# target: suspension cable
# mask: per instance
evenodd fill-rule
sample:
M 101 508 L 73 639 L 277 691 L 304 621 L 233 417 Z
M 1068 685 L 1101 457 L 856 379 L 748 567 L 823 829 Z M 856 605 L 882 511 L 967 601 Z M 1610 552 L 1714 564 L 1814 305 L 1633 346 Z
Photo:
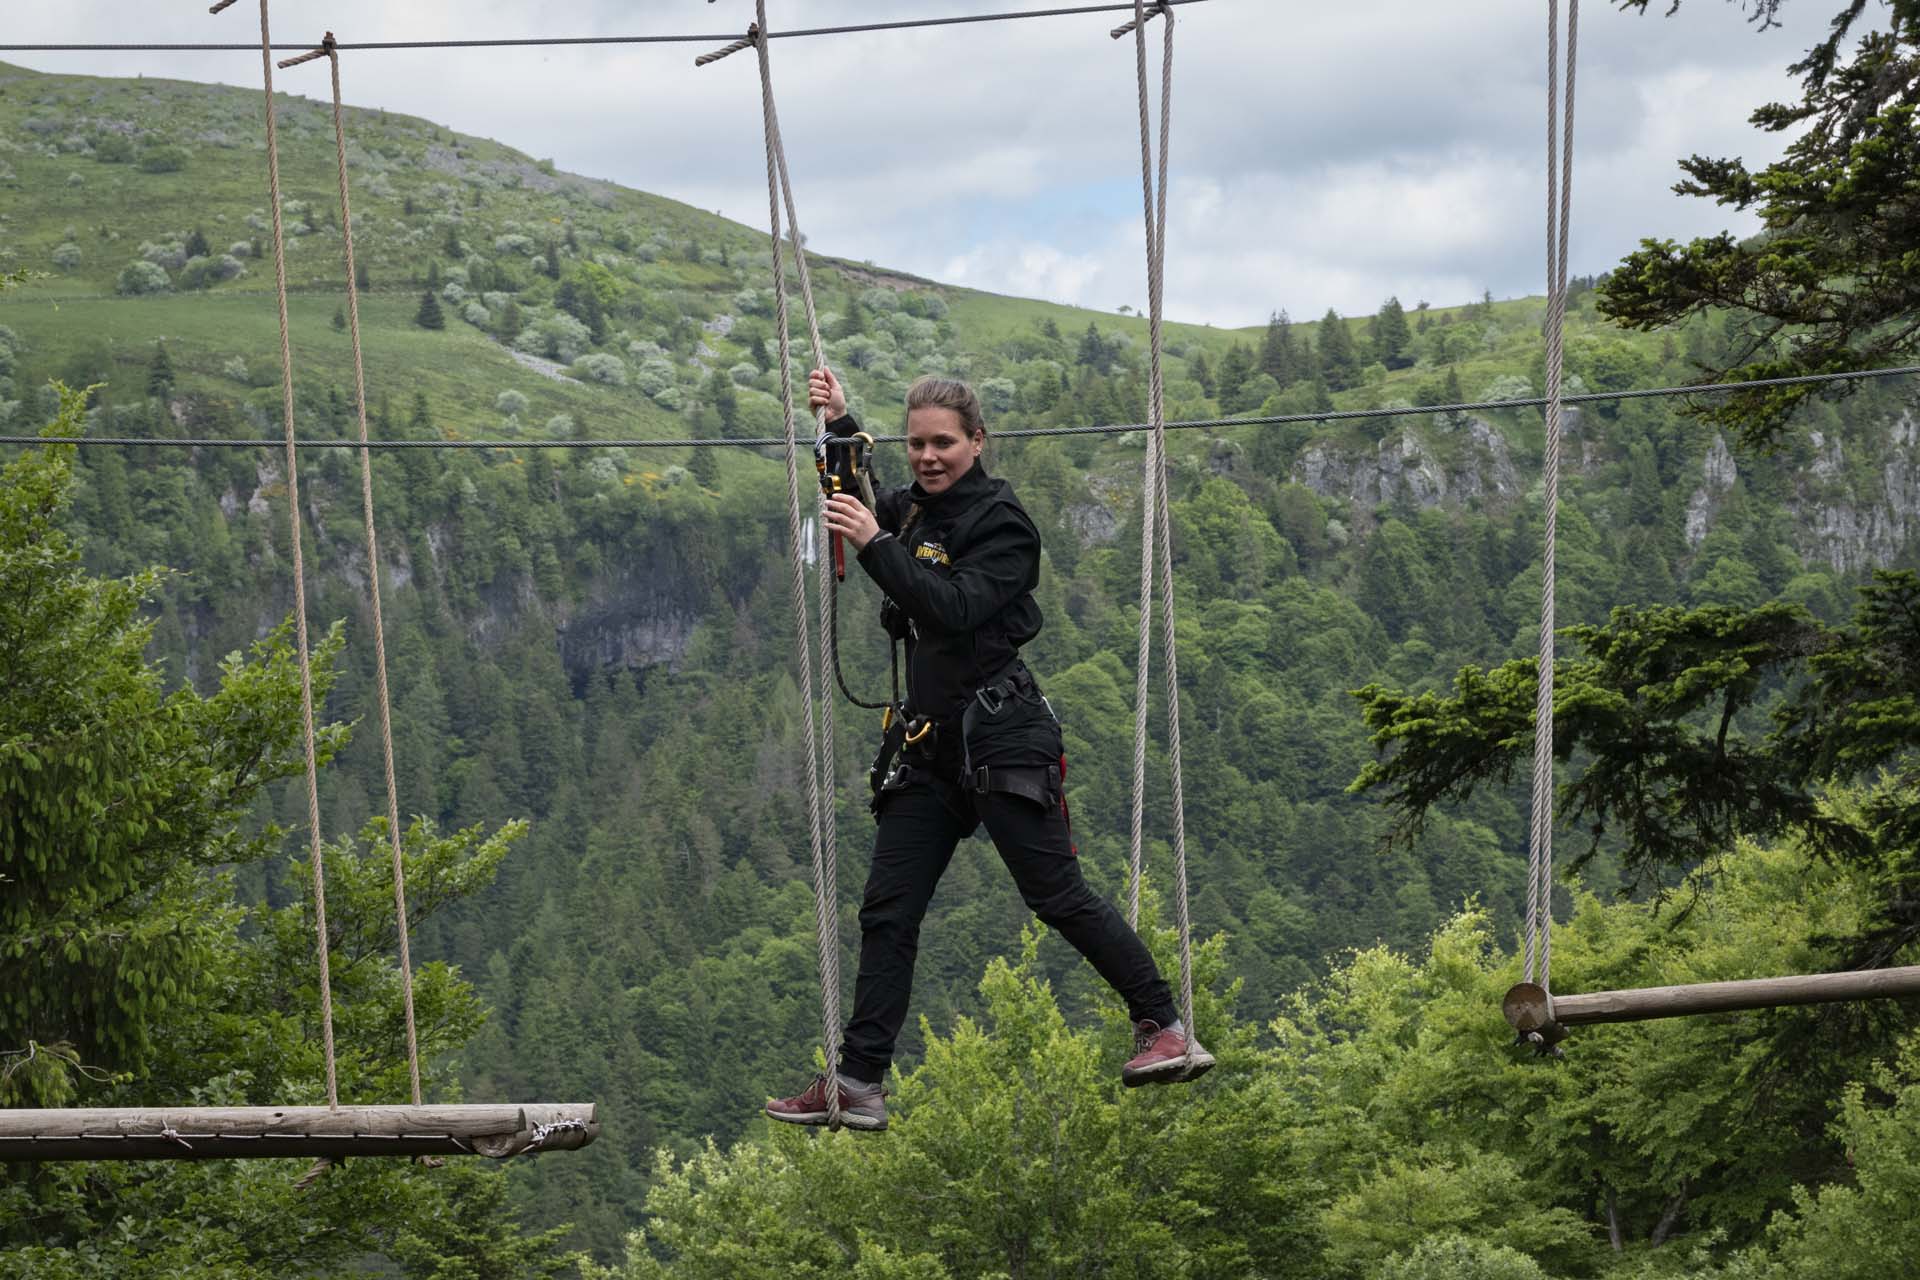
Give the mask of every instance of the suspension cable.
M 695 43 L 708 44 L 735 38 L 729 33 L 565 37 L 531 37 L 488 39 L 453 39 L 357 42 L 337 45 L 342 51 L 387 51 L 394 50 L 543 47 Z M 814 37 L 1037 19 L 1130 10 L 1133 6 L 1124 2 L 1091 5 L 840 25 L 764 32 L 767 39 Z M 251 51 L 258 45 L 222 43 L 147 43 L 68 43 L 0 44 L 0 52 L 204 52 Z M 1207 0 L 1163 0 L 1170 5 L 1198 4 Z
M 723 448 L 775 448 L 783 445 L 783 438 L 643 438 L 557 439 L 376 440 L 365 443 L 343 438 L 303 438 L 297 441 L 300 448 L 444 449 Z M 1255 426 L 1335 422 L 1546 407 L 1545 396 L 1421 406 L 1396 406 L 1269 415 L 1231 415 L 1166 422 L 1164 430 L 1219 430 Z M 1920 374 L 1920 364 L 1726 382 L 1561 395 L 1562 406 L 1746 391 L 1800 385 L 1838 384 Z M 136 447 L 237 448 L 280 447 L 277 439 L 202 437 L 69 436 L 0 434 L 0 445 L 106 445 Z M 1149 422 L 998 430 L 996 439 L 1011 439 L 1126 434 L 1153 430 Z M 875 443 L 904 443 L 904 435 L 877 435 Z

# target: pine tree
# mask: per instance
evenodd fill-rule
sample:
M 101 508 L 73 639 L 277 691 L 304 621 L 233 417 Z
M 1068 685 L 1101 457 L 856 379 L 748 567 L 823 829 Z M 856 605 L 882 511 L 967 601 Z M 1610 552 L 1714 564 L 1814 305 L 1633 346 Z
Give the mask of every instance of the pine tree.
M 1076 352 L 1076 363 L 1104 375 L 1112 370 L 1112 350 L 1102 337 L 1095 323 L 1090 321 L 1078 344 Z
M 689 464 L 689 471 L 697 483 L 704 489 L 718 491 L 720 484 L 720 472 L 719 449 L 710 447 L 693 449 Z
M 413 396 L 407 426 L 408 438 L 418 440 L 430 439 L 436 434 L 429 399 L 424 391 L 416 391 Z
M 559 258 L 559 248 L 557 244 L 550 242 L 545 249 L 544 262 L 545 273 L 550 279 L 559 280 L 562 274 Z
M 1391 370 L 1409 367 L 1414 360 L 1405 353 L 1413 338 L 1402 305 L 1397 298 L 1390 296 L 1376 314 L 1372 328 L 1372 353 L 1374 360 Z
M 562 281 L 555 294 L 554 303 L 556 307 L 577 319 L 587 326 L 592 342 L 598 344 L 605 341 L 607 332 L 604 309 L 597 291 L 589 285 L 578 283 L 571 278 Z
M 157 399 L 165 399 L 171 395 L 175 382 L 174 368 L 163 342 L 156 342 L 154 353 L 149 365 L 146 383 L 147 396 Z
M 432 330 L 443 330 L 445 326 L 445 317 L 435 294 L 430 290 L 423 293 L 421 302 L 413 322 L 420 328 Z
M 1215 377 L 1211 366 L 1206 357 L 1204 350 L 1196 350 L 1188 364 L 1188 372 L 1190 377 L 1199 384 L 1204 394 L 1211 399 L 1216 393 Z
M 1220 361 L 1215 377 L 1216 397 L 1223 405 L 1237 396 L 1243 386 L 1257 371 L 1254 353 L 1247 345 L 1235 342 Z
M 838 336 L 847 337 L 867 332 L 870 325 L 870 316 L 858 293 L 849 291 Z
M 1629 451 L 1629 521 L 1631 525 L 1652 527 L 1659 523 L 1663 507 L 1663 494 L 1654 449 L 1651 443 L 1643 439 L 1634 442 Z
M 355 266 L 355 285 L 358 290 L 364 291 L 370 289 L 370 277 L 365 257 L 356 257 Z
M 1453 366 L 1449 366 L 1443 379 L 1439 385 L 1425 384 L 1422 395 L 1415 402 L 1423 405 L 1457 404 L 1463 402 L 1464 397 L 1457 371 Z M 1460 411 L 1450 411 L 1436 415 L 1435 421 L 1443 430 L 1456 430 L 1466 426 L 1469 420 L 1468 415 Z
M 1283 389 L 1304 376 L 1299 344 L 1292 331 L 1290 318 L 1284 308 L 1272 314 L 1262 345 L 1259 363 L 1260 371 L 1270 375 Z
M 437 259 L 429 263 L 424 287 L 430 292 L 436 293 L 443 287 L 443 279 Z
M 443 251 L 447 257 L 457 262 L 462 260 L 466 256 L 456 228 L 449 225 L 443 247 Z
M 1321 376 L 1330 390 L 1344 390 L 1357 384 L 1360 367 L 1358 352 L 1347 323 L 1330 307 L 1319 327 L 1316 346 Z
M 344 307 L 337 307 L 331 322 L 333 329 L 343 332 L 348 328 L 348 319 Z
M 557 309 L 583 321 L 581 296 L 582 291 L 573 279 L 562 280 L 554 293 L 553 304 Z
M 732 380 L 725 370 L 716 369 L 709 375 L 705 388 L 705 398 L 718 416 L 721 426 L 721 434 L 731 437 L 737 434 L 739 415 L 738 397 Z M 696 454 L 711 452 L 697 449 Z
M 518 335 L 522 326 L 522 317 L 516 301 L 510 297 L 496 319 L 496 331 L 509 342 Z

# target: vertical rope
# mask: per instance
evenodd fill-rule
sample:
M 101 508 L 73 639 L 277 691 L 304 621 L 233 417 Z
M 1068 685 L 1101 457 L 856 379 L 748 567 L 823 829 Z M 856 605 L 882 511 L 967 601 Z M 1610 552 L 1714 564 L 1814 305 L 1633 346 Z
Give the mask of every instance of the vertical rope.
M 393 745 L 392 720 L 382 613 L 381 560 L 378 549 L 373 494 L 371 451 L 367 448 L 368 434 L 366 383 L 358 309 L 356 271 L 345 144 L 339 60 L 332 33 L 328 33 L 323 46 L 330 63 L 339 193 L 345 249 L 349 329 L 354 365 L 360 451 L 360 470 L 376 662 L 376 684 L 387 798 L 388 833 L 391 855 L 399 958 L 403 982 L 403 1002 L 412 1102 L 422 1104 L 421 1070 L 410 956 L 410 946 Z
M 1144 865 L 1143 838 L 1152 598 L 1154 590 L 1154 538 L 1158 518 L 1160 481 L 1164 471 L 1164 435 L 1150 434 L 1144 463 L 1142 499 L 1143 511 L 1140 599 L 1135 698 L 1135 734 L 1130 824 L 1128 921 L 1131 928 L 1138 928 Z M 1153 263 L 1161 262 L 1166 222 L 1166 170 L 1164 160 L 1169 139 L 1169 78 L 1164 78 L 1162 99 L 1160 146 L 1162 159 L 1157 194 L 1157 208 L 1149 213 L 1146 229 L 1149 270 L 1150 335 L 1158 335 L 1159 314 L 1153 300 Z M 1160 385 L 1163 371 L 1157 353 L 1150 362 L 1149 416 Z M 1141 30 L 1148 16 L 1138 4 L 1134 21 L 1110 33 L 1115 38 Z M 1167 12 L 1165 59 L 1171 57 L 1172 16 Z M 1140 104 L 1144 149 L 1147 105 L 1143 96 Z M 1146 163 L 1143 155 L 1143 184 Z
M 1528 910 L 1524 951 L 1525 980 L 1550 990 L 1555 629 L 1558 484 L 1563 420 L 1563 341 L 1570 231 L 1575 70 L 1577 50 L 1578 0 L 1569 0 L 1564 125 L 1559 118 L 1558 0 L 1548 0 L 1547 151 L 1547 201 L 1546 440 L 1544 463 L 1544 539 L 1533 764 Z
M 765 0 L 756 0 L 758 23 L 752 36 L 759 54 L 781 393 L 783 409 L 791 579 L 796 639 L 798 643 L 812 865 L 815 903 L 817 959 L 821 979 L 823 1044 L 828 1074 L 823 1086 L 830 1128 L 840 1128 L 839 1090 L 834 1077 L 839 1058 L 840 1030 L 836 887 L 831 816 L 823 813 L 820 746 L 815 729 L 815 701 L 811 638 L 807 622 L 802 522 L 799 501 L 799 475 L 791 362 L 791 342 L 782 246 L 781 176 L 784 167 L 765 41 Z M 823 547 L 815 557 L 823 573 L 831 574 L 830 557 Z M 831 709 L 826 707 L 821 718 L 831 725 Z M 831 662 L 823 651 L 822 662 Z
M 1144 807 L 1146 779 L 1151 621 L 1154 577 L 1154 534 L 1157 521 L 1157 497 L 1160 437 L 1149 435 L 1144 469 L 1142 503 L 1143 516 L 1135 695 L 1134 743 L 1130 815 L 1128 925 L 1138 930 L 1144 865 Z
M 822 878 L 816 890 L 826 928 L 822 935 L 824 1003 L 822 1015 L 831 1028 L 825 1040 L 829 1063 L 837 1062 L 840 1031 L 839 1003 L 840 989 L 838 922 L 836 722 L 830 691 L 837 677 L 833 644 L 836 581 L 832 559 L 824 547 L 816 559 L 815 586 L 820 635 L 824 637 L 819 655 L 821 702 L 820 768 L 825 799 L 821 812 Z M 755 44 L 761 76 L 764 108 L 770 122 L 775 164 L 778 172 L 788 234 L 794 257 L 814 368 L 828 365 L 810 276 L 771 79 L 764 0 L 757 0 L 758 38 Z M 824 406 L 814 411 L 816 433 L 825 432 L 826 412 Z M 837 1090 L 829 1109 L 837 1112 Z
M 317 784 L 317 768 L 311 664 L 304 589 L 304 576 L 288 311 L 288 294 L 277 148 L 277 131 L 272 78 L 273 67 L 269 26 L 269 0 L 259 0 L 265 99 L 265 126 L 282 371 L 282 393 L 298 660 L 300 669 L 309 820 L 311 869 L 316 922 L 316 941 L 322 1000 L 322 1031 L 329 1108 L 338 1108 L 337 1070 L 330 982 L 330 967 L 325 905 L 324 871 Z
M 1181 1015 L 1186 1026 L 1189 1059 L 1195 1042 L 1191 932 L 1184 813 L 1183 757 L 1172 574 L 1163 367 L 1164 267 L 1173 47 L 1173 13 L 1163 5 L 1154 6 L 1165 25 L 1162 62 L 1159 151 L 1156 171 L 1150 120 L 1145 28 L 1149 12 L 1144 0 L 1135 0 L 1134 40 L 1136 56 L 1149 310 L 1149 420 L 1152 427 L 1143 493 L 1147 513 L 1143 533 L 1143 581 L 1140 649 L 1146 651 L 1152 574 L 1148 558 L 1157 565 L 1162 597 L 1160 610 L 1171 778 L 1176 911 L 1180 945 Z M 1145 681 L 1144 660 L 1136 681 L 1136 821 L 1143 789 Z

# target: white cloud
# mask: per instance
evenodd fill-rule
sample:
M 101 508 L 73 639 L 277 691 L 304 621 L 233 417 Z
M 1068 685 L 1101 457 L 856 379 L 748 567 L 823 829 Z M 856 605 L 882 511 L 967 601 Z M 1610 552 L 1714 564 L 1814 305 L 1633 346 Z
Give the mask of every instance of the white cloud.
M 1312 7 L 1253 0 L 1224 0 L 1178 10 L 1168 308 L 1178 318 L 1251 325 L 1280 305 L 1301 317 L 1370 311 L 1389 294 L 1442 303 L 1539 291 L 1544 275 L 1544 27 L 1537 9 L 1489 0 L 1415 6 L 1395 0 Z M 1145 301 L 1133 49 L 1107 38 L 1108 15 L 775 42 L 772 62 L 804 226 L 816 249 L 962 283 L 1109 308 Z M 747 55 L 695 71 L 689 45 L 348 54 L 343 70 L 348 97 L 499 139 L 570 169 L 666 194 L 761 227 L 767 218 L 757 78 Z M 1603 270 L 1645 235 L 1687 236 L 1751 224 L 1708 203 L 1674 198 L 1675 158 L 1695 152 L 1770 158 L 1782 145 L 1744 123 L 1754 105 L 1793 93 L 1783 68 L 1820 35 L 1829 6 L 1786 5 L 1787 29 L 1756 36 L 1738 7 L 1690 0 L 1675 19 L 1627 14 L 1589 2 L 1581 28 L 1573 269 Z M 557 9 L 528 0 L 278 1 L 275 35 L 296 40 L 329 23 L 343 41 L 559 32 L 597 34 L 742 29 L 753 13 L 746 0 L 661 0 L 638 9 L 626 0 L 579 0 Z M 10 40 L 244 40 L 255 31 L 248 5 L 221 16 L 115 0 L 72 0 L 8 15 Z M 258 58 L 243 54 L 144 55 L 10 55 L 32 67 L 99 74 L 158 74 L 257 85 Z M 770 0 L 774 29 L 872 18 L 871 0 Z M 884 8 L 887 17 L 989 11 L 1007 0 L 922 0 Z M 314 68 L 280 74 L 280 88 L 319 96 L 326 76 Z

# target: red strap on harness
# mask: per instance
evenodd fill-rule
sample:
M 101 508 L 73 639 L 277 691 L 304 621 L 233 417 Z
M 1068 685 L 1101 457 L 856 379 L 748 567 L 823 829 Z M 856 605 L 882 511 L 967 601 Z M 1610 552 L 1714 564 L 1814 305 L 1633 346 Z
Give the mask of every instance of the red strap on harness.
M 1077 857 L 1078 851 L 1072 836 L 1071 819 L 1065 789 L 1067 773 L 1067 758 L 1063 750 L 1059 758 L 1060 784 L 1060 806 L 1063 819 L 1067 823 L 1071 856 Z

